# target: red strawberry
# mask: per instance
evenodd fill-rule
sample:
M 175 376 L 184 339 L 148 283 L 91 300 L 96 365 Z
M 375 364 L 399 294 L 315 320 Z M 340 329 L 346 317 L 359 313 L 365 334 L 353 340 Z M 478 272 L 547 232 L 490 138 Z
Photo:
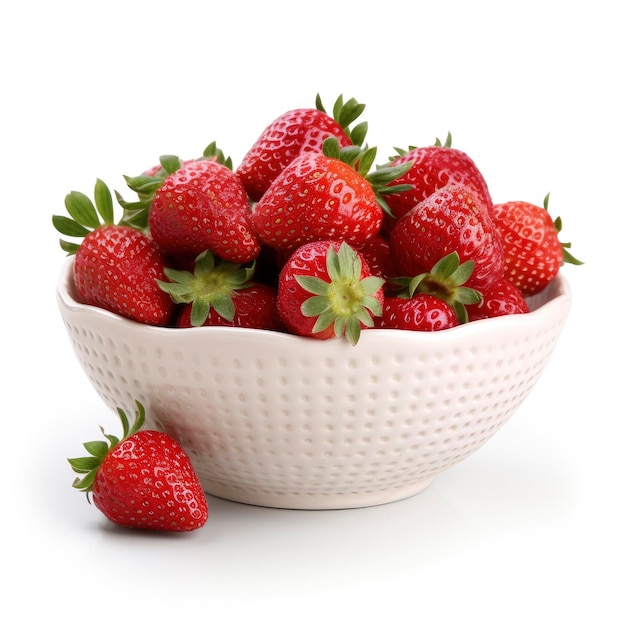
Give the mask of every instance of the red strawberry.
M 163 291 L 169 294 L 174 302 L 185 305 L 177 318 L 176 326 L 183 328 L 206 325 L 234 326 L 275 330 L 281 328 L 277 311 L 275 290 L 270 286 L 251 282 L 254 272 L 254 266 L 244 266 L 226 261 L 215 256 L 210 251 L 206 251 L 196 259 L 193 272 L 186 270 L 165 269 L 165 274 L 171 282 L 159 281 L 159 285 Z
M 415 276 L 430 269 L 436 261 L 453 252 L 457 252 L 462 263 L 471 259 L 476 266 L 466 286 L 482 291 L 503 275 L 504 257 L 500 234 L 481 201 L 472 190 L 461 185 L 451 185 L 437 190 L 399 219 L 391 231 L 389 240 L 398 270 L 404 275 Z
M 232 297 L 234 312 L 232 319 L 228 319 L 220 315 L 215 308 L 211 308 L 202 326 L 226 326 L 244 328 L 252 328 L 268 330 L 282 330 L 282 325 L 278 315 L 276 303 L 276 291 L 268 285 L 260 283 L 254 283 L 248 287 L 235 291 Z M 193 327 L 191 316 L 193 305 L 189 304 L 183 308 L 176 321 L 176 326 L 180 328 L 188 328 Z
M 380 232 L 383 214 L 382 201 L 378 190 L 402 170 L 396 169 L 368 173 L 377 149 L 340 149 L 336 141 L 332 138 L 325 141 L 323 153 L 309 152 L 296 158 L 283 170 L 253 209 L 252 222 L 254 230 L 261 242 L 270 247 L 291 251 L 306 242 L 320 240 L 341 240 L 355 246 L 361 246 Z
M 260 253 L 258 257 L 255 261 L 255 268 L 254 275 L 255 281 L 267 284 L 277 288 L 278 276 L 282 267 L 291 255 L 291 251 L 277 250 L 263 245 Z
M 419 293 L 409 298 L 393 296 L 387 296 L 384 303 L 382 320 L 379 326 L 385 328 L 420 331 L 438 331 L 458 326 L 459 322 L 452 307 L 436 297 L 429 294 Z
M 322 339 L 345 336 L 354 346 L 358 341 L 362 329 L 374 326 L 373 316 L 381 316 L 384 298 L 382 288 L 384 279 L 372 275 L 366 263 L 358 252 L 345 243 L 329 241 L 315 241 L 303 245 L 294 252 L 281 270 L 278 286 L 278 310 L 287 330 L 295 334 Z
M 103 432 L 107 440 L 87 442 L 84 446 L 90 456 L 67 459 L 75 472 L 85 476 L 75 479 L 73 487 L 92 495 L 94 505 L 111 521 L 119 525 L 133 528 L 175 532 L 193 531 L 203 526 L 208 518 L 208 504 L 203 490 L 189 458 L 178 442 L 167 434 L 153 430 L 141 430 L 144 423 L 145 413 L 143 406 L 137 401 L 138 410 L 134 423 L 130 426 L 124 411 L 117 409 L 123 425 L 123 436 L 121 440 Z
M 141 175 L 134 177 L 125 177 L 128 187 L 137 193 L 139 200 L 132 202 L 126 201 L 119 192 L 116 192 L 118 202 L 124 209 L 123 223 L 145 230 L 148 228 L 148 217 L 155 193 L 161 186 L 166 178 L 171 174 L 183 167 L 195 163 L 198 159 L 188 159 L 183 161 L 175 155 L 164 155 L 159 158 L 159 163 L 149 168 Z M 224 155 L 223 151 L 217 147 L 216 142 L 212 142 L 204 149 L 202 159 L 215 161 L 232 170 L 232 160 Z
M 201 159 L 185 165 L 168 175 L 154 195 L 149 214 L 150 232 L 159 245 L 170 254 L 194 256 L 208 249 L 223 258 L 234 262 L 245 263 L 259 255 L 260 245 L 250 228 L 250 209 L 247 197 L 239 179 L 229 168 L 214 160 Z
M 468 317 L 469 321 L 473 321 L 507 315 L 529 313 L 529 306 L 518 288 L 505 277 L 503 277 L 491 285 L 488 290 L 482 292 L 482 300 L 478 303 L 467 306 Z
M 505 259 L 504 272 L 507 277 L 526 297 L 539 292 L 555 277 L 563 263 L 582 264 L 569 253 L 570 243 L 562 244 L 559 239 L 561 224 L 560 217 L 553 221 L 548 211 L 549 194 L 544 198 L 544 208 L 525 201 L 513 201 L 494 205 L 493 210 L 494 221 L 502 237 Z
M 152 325 L 163 326 L 169 322 L 174 310 L 174 304 L 169 296 L 159 288 L 157 281 L 165 279 L 164 268 L 166 262 L 164 254 L 148 234 L 126 225 L 113 223 L 113 205 L 110 191 L 102 181 L 98 180 L 95 186 L 95 204 L 84 194 L 74 191 L 66 196 L 65 203 L 70 217 L 53 215 L 53 224 L 64 235 L 84 238 L 80 244 L 74 244 L 61 240 L 61 248 L 71 254 L 75 254 L 74 271 L 75 287 L 79 297 L 84 303 L 100 307 L 133 320 Z
M 375 236 L 364 244 L 356 248 L 366 262 L 372 274 L 379 276 L 385 279 L 397 276 L 398 274 L 388 240 L 380 234 Z
M 468 313 L 466 305 L 475 305 L 481 301 L 481 294 L 476 290 L 466 286 L 474 270 L 475 264 L 471 259 L 461 264 L 458 252 L 453 252 L 440 259 L 429 272 L 424 272 L 413 277 L 399 277 L 388 280 L 388 292 L 383 313 L 382 327 L 392 327 L 417 330 L 439 330 L 468 322 Z M 390 292 L 395 285 L 396 293 Z
M 411 167 L 406 173 L 395 180 L 394 184 L 407 184 L 411 186 L 407 190 L 387 195 L 386 200 L 391 212 L 396 219 L 400 218 L 420 202 L 442 187 L 453 184 L 461 184 L 472 189 L 487 210 L 491 210 L 492 200 L 485 178 L 474 162 L 465 152 L 451 147 L 451 134 L 443 146 L 438 140 L 435 145 L 423 147 L 411 147 L 407 150 L 396 149 L 400 155 L 389 160 L 392 167 L 411 162 Z M 393 218 L 385 216 L 385 230 L 389 230 L 393 224 Z
M 362 143 L 368 126 L 363 122 L 351 131 L 348 126 L 359 117 L 365 106 L 351 99 L 344 103 L 341 95 L 335 103 L 332 117 L 326 113 L 318 95 L 315 109 L 309 108 L 297 109 L 285 112 L 272 122 L 262 133 L 244 157 L 236 171 L 240 178 L 250 198 L 254 201 L 258 201 L 281 171 L 297 156 L 310 152 L 322 152 L 322 145 L 328 137 L 335 137 L 341 146 Z

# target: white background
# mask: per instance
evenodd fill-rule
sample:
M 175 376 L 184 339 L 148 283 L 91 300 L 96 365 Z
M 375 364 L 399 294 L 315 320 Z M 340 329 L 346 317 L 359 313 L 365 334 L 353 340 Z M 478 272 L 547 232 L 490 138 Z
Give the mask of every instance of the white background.
M 623 399 L 625 168 L 624 36 L 615 1 L 437 2 L 160 2 L 24 2 L 5 5 L 0 23 L 2 268 L 2 455 L 0 620 L 24 625 L 43 612 L 72 624 L 89 619 L 92 624 L 115 623 L 170 623 L 176 618 L 212 623 L 347 624 L 625 624 L 625 411 Z M 393 504 L 361 510 L 317 512 L 270 510 L 210 499 L 210 520 L 204 528 L 187 536 L 146 535 L 115 529 L 71 487 L 73 477 L 65 458 L 82 453 L 81 442 L 97 437 L 99 423 L 113 431 L 118 422 L 98 398 L 75 360 L 55 303 L 55 283 L 64 260 L 50 217 L 64 211 L 63 196 L 74 188 L 90 194 L 97 176 L 122 190 L 124 174 L 137 174 L 166 152 L 193 158 L 213 139 L 237 162 L 267 123 L 288 109 L 312 105 L 318 90 L 329 107 L 340 93 L 365 103 L 370 142 L 386 158 L 395 146 L 426 145 L 452 131 L 453 145 L 469 153 L 487 178 L 495 201 L 526 199 L 540 204 L 550 190 L 552 212 L 564 218 L 563 236 L 586 265 L 565 268 L 574 292 L 574 306 L 553 357 L 530 397 L 499 433 L 473 456 L 436 479 L 424 494 Z

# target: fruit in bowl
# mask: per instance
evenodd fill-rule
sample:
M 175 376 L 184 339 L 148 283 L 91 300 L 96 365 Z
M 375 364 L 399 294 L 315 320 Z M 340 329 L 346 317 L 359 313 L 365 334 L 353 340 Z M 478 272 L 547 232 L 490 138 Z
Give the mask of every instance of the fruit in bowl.
M 569 310 L 571 295 L 567 281 L 561 274 L 540 294 L 529 299 L 530 313 L 470 322 L 447 330 L 432 332 L 386 329 L 365 330 L 355 347 L 339 337 L 325 341 L 280 332 L 246 328 L 207 326 L 179 330 L 141 324 L 79 301 L 73 282 L 73 260 L 67 260 L 58 284 L 59 307 L 76 355 L 92 384 L 109 408 L 133 407 L 137 399 L 147 408 L 146 424 L 177 439 L 189 455 L 206 492 L 220 497 L 258 505 L 306 509 L 362 506 L 392 501 L 420 492 L 441 472 L 466 458 L 491 438 L 521 404 L 541 374 L 555 346 Z
M 138 198 L 129 202 L 116 192 L 124 217 L 114 222 L 113 196 L 102 180 L 96 183 L 93 200 L 75 191 L 66 197 L 67 216 L 53 216 L 55 227 L 65 236 L 83 240 L 78 243 L 60 242 L 69 255 L 56 288 L 59 308 L 77 357 L 94 388 L 109 407 L 131 409 L 139 402 L 146 410 L 145 425 L 176 438 L 188 455 L 206 492 L 220 497 L 265 506 L 314 509 L 367 506 L 396 500 L 420 492 L 440 473 L 462 461 L 494 435 L 530 393 L 554 349 L 571 305 L 571 289 L 559 269 L 564 261 L 579 263 L 559 240 L 560 220 L 549 219 L 548 208 L 520 202 L 493 204 L 482 175 L 468 157 L 447 159 L 451 146 L 436 144 L 428 153 L 430 171 L 439 165 L 438 186 L 416 191 L 423 159 L 417 148 L 374 169 L 375 149 L 363 147 L 364 127 L 345 130 L 362 109 L 339 98 L 334 113 L 345 125 L 330 124 L 322 107 L 314 116 L 293 112 L 268 127 L 237 170 L 212 143 L 199 160 L 164 157 L 142 175 L 125 179 Z M 272 144 L 281 163 L 269 180 L 263 163 Z M 291 124 L 299 124 L 299 132 L 278 132 Z

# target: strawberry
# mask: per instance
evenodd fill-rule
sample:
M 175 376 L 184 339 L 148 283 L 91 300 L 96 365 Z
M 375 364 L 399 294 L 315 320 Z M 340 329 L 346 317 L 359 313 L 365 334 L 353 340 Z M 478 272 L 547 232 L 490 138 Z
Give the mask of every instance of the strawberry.
M 230 161 L 223 158 L 221 151 L 217 151 L 220 157 L 210 156 L 183 162 L 177 157 L 167 156 L 161 157 L 161 169 L 153 168 L 152 173 L 126 179 L 128 186 L 139 195 L 139 202 L 123 204 L 129 213 L 132 209 L 139 216 L 147 215 L 147 222 L 152 236 L 162 249 L 172 256 L 183 256 L 194 257 L 208 249 L 223 258 L 234 262 L 245 263 L 255 258 L 260 253 L 260 244 L 250 228 L 250 206 L 245 190 L 236 174 L 229 167 Z
M 407 190 L 391 194 L 385 197 L 391 213 L 397 219 L 403 216 L 417 204 L 439 189 L 451 184 L 461 184 L 473 190 L 486 210 L 491 211 L 492 199 L 485 178 L 474 162 L 465 152 L 451 147 L 451 136 L 448 132 L 447 141 L 442 145 L 438 139 L 433 146 L 418 147 L 410 146 L 407 150 L 395 148 L 399 155 L 391 158 L 389 165 L 396 166 L 411 162 L 411 166 L 406 173 L 395 180 L 395 184 L 406 184 L 410 186 Z M 389 231 L 393 224 L 393 218 L 385 216 L 385 231 Z
M 397 276 L 397 272 L 389 243 L 386 238 L 379 234 L 369 240 L 364 244 L 356 248 L 366 262 L 372 274 L 379 276 L 385 279 Z
M 341 147 L 363 143 L 368 125 L 363 122 L 350 131 L 349 125 L 359 117 L 365 107 L 352 98 L 344 103 L 342 95 L 336 100 L 333 110 L 333 118 L 326 112 L 318 95 L 316 101 L 316 108 L 303 108 L 287 111 L 274 120 L 261 134 L 244 157 L 236 171 L 242 182 L 250 198 L 254 201 L 260 200 L 278 174 L 296 157 L 306 152 L 321 152 L 323 143 L 329 137 L 335 137 Z
M 315 241 L 304 244 L 296 250 L 282 268 L 279 278 L 277 300 L 279 314 L 288 331 L 299 335 L 321 339 L 345 336 L 352 345 L 357 344 L 362 329 L 374 327 L 372 316 L 381 316 L 383 300 L 383 279 L 372 275 L 362 256 L 345 242 L 325 241 Z
M 560 243 L 559 236 L 562 225 L 560 217 L 553 221 L 548 211 L 549 194 L 545 196 L 543 208 L 526 201 L 512 201 L 494 205 L 493 212 L 495 224 L 501 235 L 504 249 L 504 272 L 508 279 L 527 297 L 544 289 L 556 275 L 565 261 L 578 266 L 581 262 L 569 253 L 570 243 Z
M 145 419 L 145 409 L 138 401 L 135 422 L 131 426 L 123 410 L 117 409 L 123 426 L 123 436 L 121 440 L 102 431 L 108 441 L 93 441 L 83 444 L 90 456 L 67 459 L 73 470 L 82 476 L 75 479 L 73 487 L 92 495 L 94 505 L 113 523 L 127 527 L 159 531 L 180 532 L 193 531 L 203 526 L 208 518 L 208 504 L 201 485 L 188 456 L 178 442 L 167 434 L 153 430 L 141 430 Z
M 196 258 L 193 271 L 165 268 L 165 274 L 170 282 L 159 280 L 159 285 L 163 291 L 169 294 L 174 302 L 185 305 L 177 318 L 175 325 L 182 328 L 213 325 L 271 329 L 276 329 L 280 327 L 276 305 L 276 292 L 269 285 L 251 283 L 254 272 L 254 266 L 244 266 L 226 261 L 217 257 L 207 250 Z
M 503 275 L 504 256 L 500 234 L 479 197 L 470 189 L 461 185 L 449 185 L 434 192 L 399 219 L 390 233 L 389 240 L 398 271 L 406 276 L 415 276 L 428 270 L 436 261 L 453 252 L 457 252 L 462 263 L 471 259 L 476 266 L 466 286 L 482 291 Z
M 435 263 L 431 270 L 412 277 L 396 277 L 388 280 L 389 285 L 396 288 L 396 292 L 390 292 L 385 301 L 386 305 L 390 295 L 394 300 L 384 309 L 382 326 L 421 330 L 438 330 L 451 327 L 468 321 L 468 313 L 466 305 L 475 305 L 482 300 L 481 292 L 466 286 L 474 270 L 474 261 L 470 260 L 460 263 L 458 252 L 452 252 Z M 397 302 L 396 300 L 414 300 L 413 304 Z M 449 319 L 451 314 L 454 316 L 454 323 Z
M 385 204 L 379 191 L 384 187 L 384 193 L 389 191 L 388 183 L 406 169 L 409 165 L 368 173 L 376 154 L 375 147 L 364 150 L 357 148 L 340 149 L 335 138 L 330 138 L 324 143 L 323 152 L 308 152 L 297 157 L 283 170 L 253 209 L 252 214 L 253 229 L 262 243 L 273 248 L 291 251 L 309 241 L 333 239 L 344 241 L 354 246 L 361 246 L 380 232 Z
M 66 196 L 65 204 L 70 217 L 57 215 L 53 216 L 53 223 L 57 230 L 66 236 L 83 238 L 79 245 L 61 240 L 60 245 L 64 251 L 75 255 L 74 270 L 74 283 L 79 298 L 86 304 L 97 306 L 135 321 L 158 326 L 168 325 L 174 311 L 174 304 L 169 296 L 159 288 L 157 281 L 165 279 L 164 270 L 167 258 L 149 235 L 123 223 L 115 224 L 111 193 L 104 182 L 97 180 L 94 193 L 95 203 L 81 192 L 74 191 Z
M 221 316 L 214 307 L 209 310 L 207 317 L 202 326 L 227 326 L 243 328 L 252 328 L 268 330 L 282 330 L 282 325 L 278 316 L 276 301 L 276 290 L 270 286 L 262 283 L 253 283 L 246 287 L 235 291 L 232 296 L 234 311 L 231 319 Z M 192 309 L 193 305 L 189 304 L 183 308 L 176 320 L 176 326 L 180 328 L 189 328 L 195 326 L 192 322 Z
M 382 328 L 388 328 L 417 331 L 438 331 L 458 326 L 459 322 L 451 306 L 436 297 L 429 294 L 419 293 L 409 298 L 394 296 L 387 296 L 384 303 L 382 320 L 378 326 Z
M 524 314 L 529 312 L 529 308 L 527 303 L 519 289 L 511 282 L 506 277 L 502 277 L 488 288 L 488 290 L 482 292 L 482 301 L 476 304 L 472 304 L 467 307 L 468 320 L 473 321 L 507 315 L 518 314 Z

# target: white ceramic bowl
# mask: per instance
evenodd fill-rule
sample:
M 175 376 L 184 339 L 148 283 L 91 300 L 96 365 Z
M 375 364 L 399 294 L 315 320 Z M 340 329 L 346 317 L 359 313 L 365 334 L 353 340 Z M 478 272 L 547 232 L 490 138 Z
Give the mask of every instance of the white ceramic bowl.
M 529 300 L 532 313 L 473 322 L 453 329 L 430 333 L 389 330 L 366 330 L 355 347 L 342 339 L 320 341 L 275 332 L 221 327 L 184 329 L 157 328 L 133 322 L 76 300 L 70 258 L 62 270 L 57 289 L 58 304 L 75 353 L 91 383 L 108 406 L 134 412 L 136 399 L 147 408 L 146 426 L 166 431 L 178 439 L 187 451 L 207 493 L 233 501 L 280 508 L 315 509 L 347 508 L 381 504 L 414 495 L 426 488 L 436 475 L 462 461 L 492 437 L 526 398 L 550 358 L 570 309 L 571 293 L 567 280 L 560 274 L 545 291 Z

